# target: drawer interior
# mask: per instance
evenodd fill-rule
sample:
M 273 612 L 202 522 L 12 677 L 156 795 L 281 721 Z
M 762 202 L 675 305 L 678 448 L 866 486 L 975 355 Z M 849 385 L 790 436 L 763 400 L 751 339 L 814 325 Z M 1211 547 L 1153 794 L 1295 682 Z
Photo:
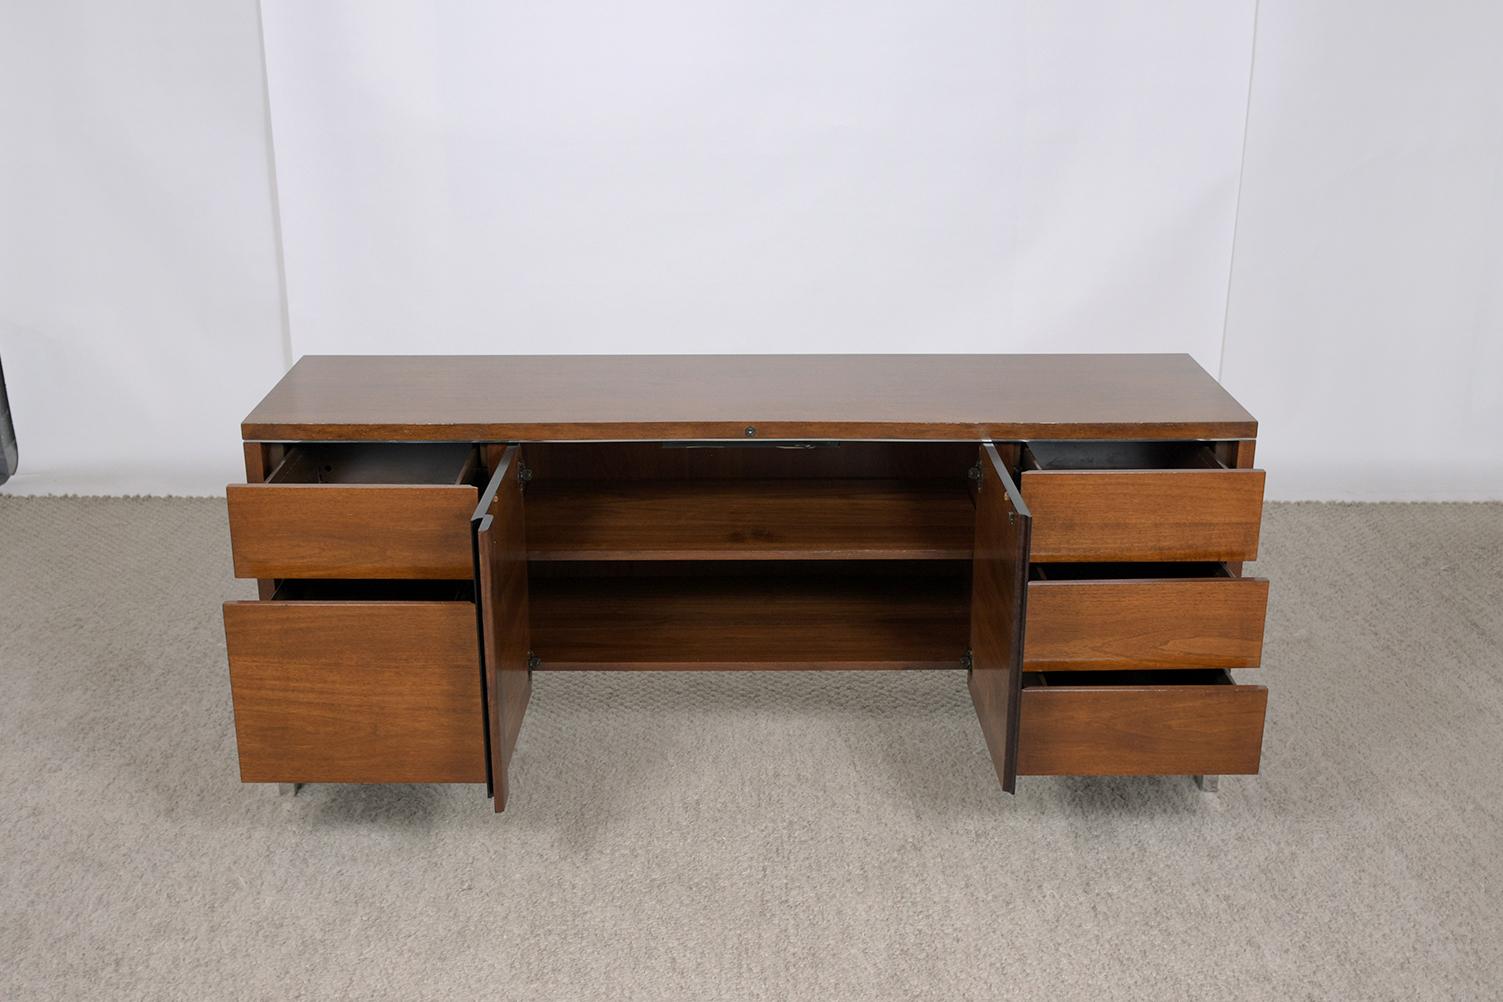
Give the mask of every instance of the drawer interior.
M 1218 562 L 1186 562 L 1164 561 L 1160 562 L 1106 562 L 1034 564 L 1030 566 L 1030 579 L 1054 581 L 1226 578 L 1233 576 L 1226 564 Z
M 309 443 L 292 446 L 266 481 L 273 484 L 325 484 L 460 485 L 472 483 L 477 477 L 476 449 L 468 443 Z
M 1060 471 L 1178 469 L 1227 469 L 1206 444 L 1198 442 L 1068 441 L 1036 441 L 1025 444 L 1022 470 Z
M 1023 675 L 1023 688 L 1155 688 L 1197 686 L 1232 686 L 1236 684 L 1225 669 L 1202 668 L 1198 669 L 1159 669 L 1084 671 L 1058 671 L 1028 672 Z
M 328 602 L 453 601 L 474 602 L 474 587 L 472 581 L 412 580 L 295 579 L 279 581 L 271 601 Z
M 1031 566 L 1024 647 L 1025 671 L 1071 671 L 1073 680 L 1086 671 L 1110 670 L 1116 682 L 1131 678 L 1125 673 L 1142 669 L 1174 669 L 1178 675 L 1193 669 L 1254 668 L 1260 666 L 1268 589 L 1266 580 L 1234 576 L 1224 564 L 1207 562 L 1183 563 L 1137 563 L 1038 564 Z M 1176 682 L 1195 681 L 1194 675 L 1174 678 Z

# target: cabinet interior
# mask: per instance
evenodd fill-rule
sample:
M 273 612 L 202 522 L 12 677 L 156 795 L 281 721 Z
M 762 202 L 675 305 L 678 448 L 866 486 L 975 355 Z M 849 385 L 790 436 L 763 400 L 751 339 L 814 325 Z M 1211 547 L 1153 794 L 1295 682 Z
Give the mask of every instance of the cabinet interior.
M 533 647 L 549 668 L 847 667 L 852 668 L 957 667 L 967 647 L 970 561 L 974 544 L 975 514 L 968 473 L 977 456 L 975 443 L 799 443 L 529 444 L 525 512 Z

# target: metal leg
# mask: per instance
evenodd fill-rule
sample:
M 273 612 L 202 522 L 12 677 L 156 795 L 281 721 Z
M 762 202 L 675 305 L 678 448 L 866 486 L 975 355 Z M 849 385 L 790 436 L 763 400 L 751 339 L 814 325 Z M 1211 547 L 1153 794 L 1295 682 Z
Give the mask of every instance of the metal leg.
M 279 783 L 277 786 L 279 796 L 295 796 L 298 791 L 304 784 L 300 783 Z
M 1219 784 L 1219 775 L 1195 775 L 1193 778 L 1197 786 L 1202 792 L 1209 793 L 1217 793 Z

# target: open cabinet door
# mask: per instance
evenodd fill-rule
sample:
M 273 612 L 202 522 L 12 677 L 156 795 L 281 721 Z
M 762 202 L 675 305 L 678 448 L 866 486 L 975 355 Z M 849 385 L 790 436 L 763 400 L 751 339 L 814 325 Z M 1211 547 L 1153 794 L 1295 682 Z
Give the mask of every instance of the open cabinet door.
M 485 692 L 489 784 L 497 813 L 504 810 L 508 794 L 508 768 L 530 695 L 530 655 L 527 569 L 523 500 L 524 470 L 520 446 L 507 447 L 479 503 L 472 521 L 475 552 L 476 593 L 479 613 L 482 672 Z
M 1005 792 L 1015 791 L 1025 609 L 1031 528 L 1031 515 L 995 446 L 987 441 L 980 450 L 976 500 L 976 527 L 972 590 L 968 686 L 996 772 Z

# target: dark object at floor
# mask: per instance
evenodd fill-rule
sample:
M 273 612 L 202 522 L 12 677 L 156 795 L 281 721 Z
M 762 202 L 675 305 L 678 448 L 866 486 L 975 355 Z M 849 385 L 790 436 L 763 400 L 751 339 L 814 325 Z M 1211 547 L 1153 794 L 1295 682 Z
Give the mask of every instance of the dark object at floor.
M 3 365 L 0 365 L 0 484 L 4 484 L 17 469 L 18 461 L 18 446 L 5 387 Z

